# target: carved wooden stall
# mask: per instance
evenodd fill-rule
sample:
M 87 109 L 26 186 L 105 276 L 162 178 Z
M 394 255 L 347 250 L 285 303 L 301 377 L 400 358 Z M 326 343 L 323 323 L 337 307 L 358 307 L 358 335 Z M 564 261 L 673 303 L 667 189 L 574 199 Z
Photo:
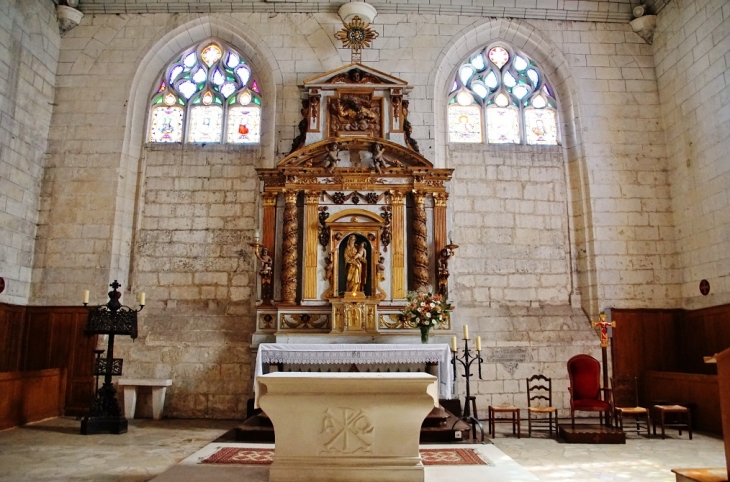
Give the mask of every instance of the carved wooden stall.
M 261 262 L 261 299 L 257 311 L 257 329 L 253 344 L 265 341 L 281 341 L 282 335 L 334 335 L 363 335 L 371 337 L 418 330 L 399 318 L 408 290 L 447 291 L 447 261 L 442 252 L 452 255 L 447 240 L 447 187 L 452 175 L 452 169 L 436 169 L 419 151 L 408 117 L 408 84 L 402 80 L 358 63 L 353 63 L 304 82 L 303 118 L 291 152 L 272 169 L 257 169 L 262 185 L 261 197 L 263 238 L 252 243 Z M 439 329 L 450 330 L 449 319 Z

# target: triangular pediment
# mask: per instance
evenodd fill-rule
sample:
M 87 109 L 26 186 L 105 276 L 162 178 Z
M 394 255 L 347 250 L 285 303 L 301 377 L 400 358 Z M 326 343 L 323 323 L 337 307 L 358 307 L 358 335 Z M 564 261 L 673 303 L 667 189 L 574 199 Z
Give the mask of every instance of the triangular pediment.
M 408 88 L 408 82 L 390 75 L 368 66 L 357 63 L 352 63 L 308 79 L 304 81 L 304 88 L 347 85 L 356 86 L 382 86 Z

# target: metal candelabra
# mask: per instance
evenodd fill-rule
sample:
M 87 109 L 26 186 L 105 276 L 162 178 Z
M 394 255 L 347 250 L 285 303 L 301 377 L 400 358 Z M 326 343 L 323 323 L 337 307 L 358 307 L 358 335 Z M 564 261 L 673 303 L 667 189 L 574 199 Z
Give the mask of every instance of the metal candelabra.
M 470 404 L 471 399 L 470 386 L 470 379 L 473 374 L 471 372 L 471 366 L 476 360 L 478 369 L 478 376 L 480 380 L 482 379 L 481 366 L 483 359 L 479 350 L 476 351 L 476 355 L 471 355 L 469 348 L 469 339 L 465 337 L 464 342 L 463 356 L 457 356 L 457 350 L 452 351 L 452 363 L 454 371 L 454 380 L 456 380 L 456 366 L 457 360 L 464 368 L 464 372 L 461 376 L 465 378 L 466 390 L 466 396 L 463 413 L 461 420 L 471 424 L 472 438 L 476 439 L 476 427 L 479 427 L 481 434 L 481 441 L 484 442 L 484 432 L 483 427 L 480 422 L 476 417 L 476 413 L 472 414 Z
M 94 373 L 97 387 L 89 415 L 84 418 L 81 423 L 81 434 L 113 433 L 120 434 L 127 432 L 128 422 L 124 416 L 116 397 L 116 390 L 112 383 L 112 376 L 121 376 L 122 372 L 123 359 L 114 357 L 114 343 L 115 335 L 128 335 L 134 340 L 137 336 L 137 313 L 144 308 L 144 298 L 140 300 L 141 306 L 137 311 L 121 304 L 119 300 L 123 294 L 117 290 L 122 286 L 115 280 L 111 285 L 112 289 L 108 294 L 109 300 L 107 304 L 90 308 L 84 333 L 87 336 L 104 334 L 108 335 L 108 345 L 105 358 L 101 357 L 102 350 L 95 350 L 96 356 L 94 367 Z M 98 377 L 104 375 L 104 381 L 100 389 L 98 385 Z M 88 304 L 85 299 L 84 306 Z

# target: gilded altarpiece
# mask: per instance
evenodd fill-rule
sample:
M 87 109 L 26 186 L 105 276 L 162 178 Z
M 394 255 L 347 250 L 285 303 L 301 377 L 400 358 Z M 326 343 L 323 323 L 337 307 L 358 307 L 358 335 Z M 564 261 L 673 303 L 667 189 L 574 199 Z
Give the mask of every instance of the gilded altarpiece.
M 408 117 L 408 95 L 410 88 L 406 82 L 363 65 L 355 63 L 305 81 L 300 132 L 289 153 L 273 169 L 257 169 L 261 182 L 262 240 L 255 245 L 260 263 L 261 290 L 257 310 L 257 332 L 254 340 L 271 341 L 281 335 L 347 336 L 356 335 L 371 337 L 398 334 L 417 336 L 418 330 L 399 317 L 409 291 L 424 290 L 433 292 L 444 289 L 443 261 L 437 258 L 446 246 L 448 189 L 452 169 L 437 169 L 419 152 Z M 451 329 L 449 320 L 436 330 Z

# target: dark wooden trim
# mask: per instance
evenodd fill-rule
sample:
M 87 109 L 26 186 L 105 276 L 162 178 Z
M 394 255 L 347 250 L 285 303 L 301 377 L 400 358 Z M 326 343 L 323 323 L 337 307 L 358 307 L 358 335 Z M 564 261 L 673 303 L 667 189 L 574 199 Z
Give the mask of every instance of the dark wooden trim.
M 35 371 L 20 371 L 0 373 L 0 430 L 48 418 L 62 415 L 65 396 L 66 380 L 66 369 L 48 369 Z

